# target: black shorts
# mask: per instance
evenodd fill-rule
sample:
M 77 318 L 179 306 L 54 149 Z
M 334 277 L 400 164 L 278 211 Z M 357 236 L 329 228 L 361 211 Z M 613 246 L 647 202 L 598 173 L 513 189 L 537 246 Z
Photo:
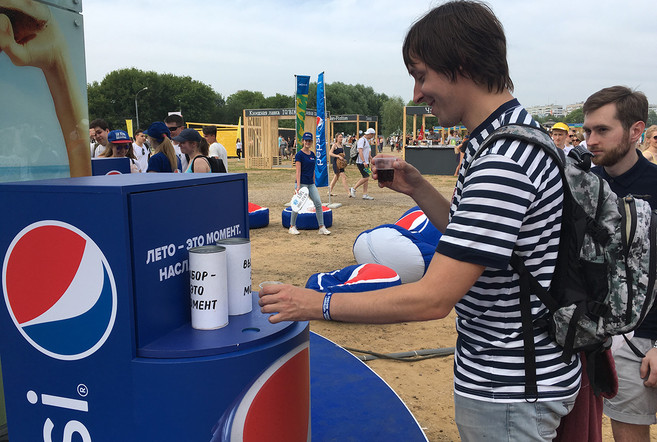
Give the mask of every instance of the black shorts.
M 366 169 L 365 168 L 364 164 L 360 163 L 358 163 L 356 164 L 363 178 L 367 178 L 370 176 L 368 172 L 364 170 Z

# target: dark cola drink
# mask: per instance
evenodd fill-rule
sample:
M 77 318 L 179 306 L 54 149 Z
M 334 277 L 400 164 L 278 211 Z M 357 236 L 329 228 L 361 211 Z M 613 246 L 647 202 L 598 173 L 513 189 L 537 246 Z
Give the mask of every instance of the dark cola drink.
M 379 182 L 392 182 L 394 178 L 394 169 L 377 169 L 377 178 Z

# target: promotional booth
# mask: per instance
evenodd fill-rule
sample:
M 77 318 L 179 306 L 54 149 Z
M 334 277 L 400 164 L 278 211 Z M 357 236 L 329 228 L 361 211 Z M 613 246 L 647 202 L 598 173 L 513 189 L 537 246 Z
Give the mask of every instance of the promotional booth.
M 308 323 L 270 324 L 256 305 L 249 314 L 230 316 L 228 326 L 215 330 L 197 330 L 190 327 L 190 275 L 188 269 L 188 249 L 235 237 L 248 238 L 247 182 L 244 174 L 129 174 L 0 184 L 0 204 L 11 209 L 4 221 L 0 241 L 4 306 L 0 311 L 2 363 L 10 438 L 14 440 L 68 440 L 76 434 L 84 441 L 104 441 L 255 440 L 306 440 L 310 430 Z

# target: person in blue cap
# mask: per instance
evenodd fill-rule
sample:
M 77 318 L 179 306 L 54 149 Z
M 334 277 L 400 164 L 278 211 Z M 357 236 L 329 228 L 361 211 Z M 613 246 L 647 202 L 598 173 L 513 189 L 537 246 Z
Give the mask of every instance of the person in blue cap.
M 122 130 L 111 130 L 107 136 L 108 142 L 108 147 L 101 156 L 103 158 L 119 158 L 124 157 L 129 158 L 131 165 L 131 173 L 139 173 L 140 170 L 133 152 L 132 151 L 132 140 L 128 133 Z
M 170 173 L 175 172 L 180 172 L 182 167 L 179 159 L 176 154 L 170 139 L 171 134 L 165 123 L 160 121 L 152 123 L 146 132 L 145 132 L 153 149 L 153 154 L 149 159 L 147 172 L 155 172 L 157 173 L 166 172 Z
M 317 188 L 314 183 L 315 173 L 314 175 L 316 159 L 315 153 L 310 148 L 313 143 L 313 134 L 306 132 L 302 135 L 303 147 L 295 156 L 296 175 L 295 182 L 295 194 L 302 187 L 308 188 L 309 193 L 309 197 L 314 203 L 316 210 L 316 215 L 319 227 L 319 234 L 325 235 L 329 235 L 330 231 L 326 229 L 324 223 L 321 199 Z M 298 235 L 299 231 L 296 227 L 297 212 L 292 211 L 289 232 L 291 234 Z

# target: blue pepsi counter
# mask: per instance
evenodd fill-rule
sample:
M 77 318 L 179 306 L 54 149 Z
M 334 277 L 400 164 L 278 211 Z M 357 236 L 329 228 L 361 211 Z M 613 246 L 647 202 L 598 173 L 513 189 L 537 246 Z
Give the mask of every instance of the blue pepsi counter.
M 430 145 L 426 146 L 405 146 L 405 160 L 418 169 L 420 173 L 424 174 L 443 175 L 453 175 L 459 162 L 459 155 L 454 153 L 454 146 L 444 145 Z
M 190 324 L 188 249 L 232 236 L 249 238 L 246 174 L 131 174 L 0 184 L 0 203 L 8 211 L 0 231 L 0 251 L 3 257 L 3 287 L 5 308 L 0 309 L 0 352 L 10 440 L 72 439 L 86 441 L 212 441 L 235 440 L 254 441 L 337 440 L 427 440 L 413 417 L 395 393 L 362 362 L 335 344 L 311 333 L 306 322 L 270 323 L 257 307 L 257 295 L 252 293 L 252 312 L 230 318 L 228 326 L 212 331 L 194 330 Z

